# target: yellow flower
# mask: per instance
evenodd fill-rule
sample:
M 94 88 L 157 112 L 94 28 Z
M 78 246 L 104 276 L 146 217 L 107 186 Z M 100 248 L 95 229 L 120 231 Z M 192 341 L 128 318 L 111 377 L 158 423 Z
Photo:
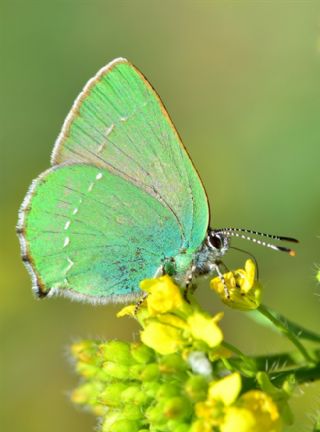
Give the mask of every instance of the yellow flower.
M 242 385 L 240 373 L 235 372 L 217 381 L 212 381 L 209 385 L 208 393 L 206 401 L 197 403 L 195 407 L 195 412 L 198 420 L 204 424 L 209 425 L 213 429 L 214 427 L 221 432 L 280 432 L 282 428 L 282 422 L 277 406 L 270 396 L 259 390 L 251 390 L 239 397 Z
M 238 432 L 280 432 L 282 429 L 282 422 L 276 405 L 271 398 L 271 397 L 259 390 L 251 390 L 240 397 L 236 405 L 228 408 L 223 422 L 220 428 L 221 432 L 232 432 L 236 430 Z
M 150 317 L 151 316 L 181 308 L 184 300 L 183 299 L 179 288 L 172 280 L 169 276 L 166 275 L 155 279 L 150 279 L 144 280 L 139 284 L 142 290 L 148 293 L 148 297 L 146 299 L 147 306 Z
M 177 328 L 156 321 L 152 321 L 145 326 L 144 330 L 141 331 L 141 341 L 146 345 L 163 355 L 174 353 L 180 348 L 183 341 L 181 335 L 181 331 Z
M 218 293 L 223 302 L 231 307 L 242 310 L 250 310 L 255 309 L 260 305 L 261 293 L 261 287 L 256 278 L 256 268 L 254 262 L 250 259 L 248 259 L 245 264 L 245 268 L 224 274 L 224 284 L 220 277 L 216 277 L 211 280 L 211 288 Z M 227 287 L 229 293 L 229 297 L 226 297 L 225 292 L 225 285 Z
M 209 385 L 207 400 L 199 402 L 195 405 L 195 413 L 198 420 L 211 428 L 210 430 L 218 430 L 218 427 L 223 423 L 226 409 L 228 409 L 229 405 L 233 404 L 237 398 L 241 389 L 241 378 L 239 373 L 233 373 L 217 381 L 212 381 Z
M 221 330 L 218 326 L 213 318 L 203 313 L 199 312 L 195 312 L 187 318 L 187 322 L 189 326 L 191 334 L 195 339 L 204 341 L 207 345 L 211 348 L 215 347 L 221 343 L 223 339 L 223 335 Z

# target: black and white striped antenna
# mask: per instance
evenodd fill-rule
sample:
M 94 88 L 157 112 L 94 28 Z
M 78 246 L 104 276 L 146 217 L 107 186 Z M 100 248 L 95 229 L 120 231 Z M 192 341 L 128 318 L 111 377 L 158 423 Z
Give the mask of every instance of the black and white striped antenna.
M 293 249 L 271 243 L 267 241 L 261 240 L 251 236 L 251 235 L 267 238 L 272 240 L 285 241 L 295 243 L 299 243 L 299 240 L 289 237 L 276 235 L 264 233 L 252 230 L 243 228 L 227 227 L 228 228 L 213 229 L 214 233 L 217 234 L 221 233 L 222 234 L 231 237 L 235 237 L 250 241 L 265 247 L 270 248 L 274 250 L 285 252 L 292 256 L 296 256 L 296 252 Z

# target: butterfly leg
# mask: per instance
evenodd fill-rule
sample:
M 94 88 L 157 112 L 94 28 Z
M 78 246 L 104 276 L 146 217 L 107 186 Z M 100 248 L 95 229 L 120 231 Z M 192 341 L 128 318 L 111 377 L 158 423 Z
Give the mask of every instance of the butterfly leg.
M 194 292 L 196 288 L 196 286 L 193 282 L 193 277 L 196 271 L 196 267 L 197 266 L 193 265 L 187 274 L 186 277 L 185 283 L 184 298 L 188 303 L 190 303 L 189 298 L 189 293 L 191 296 Z
M 218 275 L 222 283 L 223 283 L 225 296 L 228 300 L 230 299 L 230 295 L 224 276 L 220 270 L 220 266 L 222 266 L 228 271 L 227 267 L 226 266 L 222 261 L 218 260 L 212 264 L 212 271 L 215 271 Z
M 141 306 L 147 297 L 149 293 L 143 292 L 142 296 L 140 298 L 137 302 L 135 306 L 134 313 L 135 316 L 138 312 Z

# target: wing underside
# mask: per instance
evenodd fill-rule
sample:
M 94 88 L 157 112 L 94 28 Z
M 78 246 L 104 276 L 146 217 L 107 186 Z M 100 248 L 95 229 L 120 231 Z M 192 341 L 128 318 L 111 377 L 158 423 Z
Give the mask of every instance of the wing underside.
M 58 292 L 81 299 L 100 302 L 114 300 L 123 301 L 139 293 L 139 282 L 145 278 L 152 277 L 166 257 L 173 257 L 186 251 L 191 254 L 200 246 L 205 236 L 208 224 L 209 212 L 206 195 L 197 173 L 159 97 L 141 73 L 125 59 L 117 59 L 101 69 L 86 85 L 76 100 L 64 124 L 53 151 L 51 161 L 53 167 L 34 181 L 21 208 L 18 229 L 24 261 L 33 278 L 35 290 L 40 295 L 51 295 Z
M 157 200 L 142 190 L 106 170 L 92 166 L 80 164 L 54 168 L 49 170 L 36 180 L 22 208 L 20 225 L 24 230 L 24 257 L 33 276 L 35 289 L 44 295 L 51 295 L 58 292 L 80 298 L 98 301 L 122 301 L 139 294 L 139 283 L 142 279 L 153 277 L 164 258 L 164 250 L 172 257 L 179 252 L 182 241 L 174 216 Z

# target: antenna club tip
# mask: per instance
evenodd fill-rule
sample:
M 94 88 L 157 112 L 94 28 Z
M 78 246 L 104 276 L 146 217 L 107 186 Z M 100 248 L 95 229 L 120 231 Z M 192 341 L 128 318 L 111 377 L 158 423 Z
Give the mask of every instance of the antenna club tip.
M 294 250 L 290 250 L 289 253 L 289 255 L 294 257 L 295 255 L 296 257 L 296 252 Z
M 299 243 L 299 240 L 295 238 L 287 237 L 289 238 L 284 238 L 284 240 L 289 241 L 295 243 Z

